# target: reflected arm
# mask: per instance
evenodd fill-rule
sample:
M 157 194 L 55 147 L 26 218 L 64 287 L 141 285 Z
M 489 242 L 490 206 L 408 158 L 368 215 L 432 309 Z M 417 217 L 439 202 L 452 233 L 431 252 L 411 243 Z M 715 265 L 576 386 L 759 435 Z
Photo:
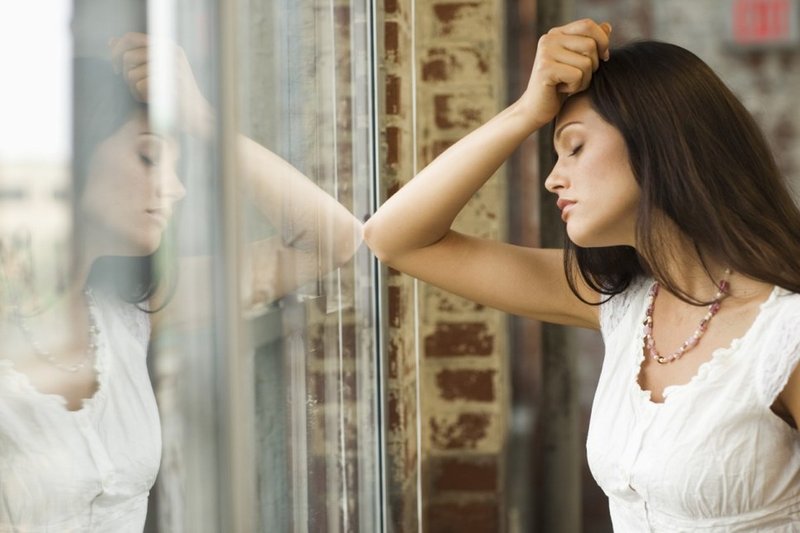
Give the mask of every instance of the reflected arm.
M 243 186 L 247 195 L 279 231 L 281 236 L 254 243 L 249 250 L 252 255 L 253 303 L 278 298 L 302 285 L 331 271 L 348 261 L 354 254 L 362 239 L 362 224 L 339 202 L 320 188 L 293 166 L 269 150 L 241 134 L 238 139 L 239 163 Z

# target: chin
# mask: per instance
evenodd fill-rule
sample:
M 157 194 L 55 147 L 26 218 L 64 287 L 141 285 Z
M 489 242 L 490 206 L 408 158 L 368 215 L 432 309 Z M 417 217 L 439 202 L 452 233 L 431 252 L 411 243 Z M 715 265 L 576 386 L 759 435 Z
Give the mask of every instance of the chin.
M 603 245 L 597 243 L 599 242 L 596 236 L 572 229 L 567 224 L 566 232 L 571 242 L 577 246 L 583 248 L 595 248 Z
M 569 226 L 567 226 L 567 234 L 571 242 L 577 246 L 583 248 L 596 248 L 617 246 L 628 245 L 628 243 L 622 241 L 622 239 L 616 239 L 595 233 L 575 230 L 576 229 L 570 230 Z
M 160 234 L 156 236 L 137 236 L 138 238 L 131 240 L 128 249 L 124 255 L 131 256 L 148 256 L 153 254 L 157 251 L 161 244 L 161 236 Z

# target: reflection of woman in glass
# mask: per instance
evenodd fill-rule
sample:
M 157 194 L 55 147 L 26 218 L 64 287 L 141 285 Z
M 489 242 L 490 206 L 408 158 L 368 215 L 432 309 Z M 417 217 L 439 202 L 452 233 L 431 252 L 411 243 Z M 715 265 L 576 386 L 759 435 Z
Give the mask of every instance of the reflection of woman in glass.
M 142 531 L 149 492 L 158 471 L 161 449 L 159 418 L 145 362 L 152 324 L 157 325 L 166 311 L 182 303 L 180 280 L 184 269 L 208 268 L 209 260 L 177 261 L 178 274 L 161 281 L 153 264 L 177 204 L 187 193 L 176 172 L 181 150 L 176 140 L 153 131 L 147 119 L 147 45 L 145 35 L 130 33 L 112 44 L 116 75 L 107 61 L 79 60 L 74 75 L 90 80 L 85 93 L 76 94 L 75 171 L 76 251 L 72 285 L 60 299 L 38 314 L 26 313 L 24 302 L 18 302 L 18 311 L 0 329 L 0 531 Z M 238 148 L 245 181 L 267 216 L 278 212 L 287 190 L 299 195 L 292 202 L 306 211 L 291 219 L 317 246 L 292 247 L 276 239 L 255 244 L 250 254 L 255 265 L 293 274 L 271 276 L 268 287 L 254 287 L 253 294 L 277 297 L 347 260 L 357 247 L 360 225 L 346 210 L 290 166 L 260 146 L 242 136 Z M 204 137 L 213 128 L 211 111 L 198 92 L 184 57 L 178 67 L 188 133 Z M 333 232 L 317 232 L 317 220 L 331 221 Z
M 365 226 L 365 239 L 378 256 L 391 266 L 453 292 L 506 311 L 556 323 L 601 330 L 607 351 L 593 407 L 587 447 L 590 469 L 608 496 L 615 531 L 796 531 L 800 508 L 800 369 L 800 217 L 760 132 L 749 114 L 711 70 L 693 54 L 676 46 L 648 41 L 609 51 L 610 25 L 583 20 L 554 29 L 540 39 L 528 88 L 517 102 L 446 151 L 378 210 Z M 557 161 L 544 186 L 557 195 L 569 242 L 564 251 L 525 248 L 463 235 L 450 229 L 455 217 L 471 197 L 525 138 L 554 119 Z

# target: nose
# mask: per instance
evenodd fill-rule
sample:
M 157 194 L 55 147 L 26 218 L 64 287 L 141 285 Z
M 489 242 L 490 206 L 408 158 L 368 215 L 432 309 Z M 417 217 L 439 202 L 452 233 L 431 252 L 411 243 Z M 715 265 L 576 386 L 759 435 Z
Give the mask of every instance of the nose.
M 544 185 L 547 190 L 552 193 L 556 193 L 560 189 L 565 188 L 567 180 L 559 171 L 557 163 L 544 181 Z
M 186 193 L 186 189 L 176 173 L 174 168 L 162 168 L 159 177 L 158 197 L 168 200 L 171 204 L 179 201 L 185 197 Z

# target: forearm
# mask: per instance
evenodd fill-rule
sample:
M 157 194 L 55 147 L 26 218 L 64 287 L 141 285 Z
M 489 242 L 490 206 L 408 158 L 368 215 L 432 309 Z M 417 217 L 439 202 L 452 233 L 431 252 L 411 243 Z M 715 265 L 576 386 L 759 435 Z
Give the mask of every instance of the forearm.
M 285 160 L 241 134 L 238 138 L 239 161 L 245 190 L 257 206 L 274 225 L 282 231 L 287 223 L 291 226 L 290 240 L 284 244 L 309 252 L 319 253 L 323 269 L 332 268 L 350 258 L 361 240 L 361 224 L 348 210 Z M 332 261 L 331 265 L 324 264 Z
M 507 108 L 489 121 L 460 140 L 439 156 L 381 206 L 364 226 L 365 238 L 378 257 L 385 261 L 406 251 L 422 248 L 438 241 L 447 233 L 456 217 L 470 199 L 489 179 L 525 138 L 543 125 L 530 120 L 531 114 L 519 100 Z

